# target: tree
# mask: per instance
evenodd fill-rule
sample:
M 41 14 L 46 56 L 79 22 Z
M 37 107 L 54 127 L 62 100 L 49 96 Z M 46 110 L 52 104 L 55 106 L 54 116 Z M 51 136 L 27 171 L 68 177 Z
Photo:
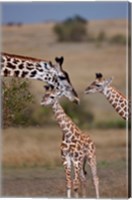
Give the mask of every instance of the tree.
M 59 23 L 55 25 L 53 31 L 54 29 L 54 31 L 57 36 L 58 41 L 62 41 L 61 42 L 65 41 L 68 42 L 66 41 L 78 42 L 86 40 L 87 36 L 87 26 L 86 28 L 87 21 L 81 17 L 77 15 L 75 17 L 71 18 L 69 18 L 61 23 Z

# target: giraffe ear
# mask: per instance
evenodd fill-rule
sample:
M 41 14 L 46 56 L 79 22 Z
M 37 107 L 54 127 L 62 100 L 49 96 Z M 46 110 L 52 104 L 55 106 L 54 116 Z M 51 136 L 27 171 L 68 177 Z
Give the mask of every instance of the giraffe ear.
M 96 79 L 100 79 L 104 76 L 100 73 L 96 73 L 95 76 L 96 74 Z

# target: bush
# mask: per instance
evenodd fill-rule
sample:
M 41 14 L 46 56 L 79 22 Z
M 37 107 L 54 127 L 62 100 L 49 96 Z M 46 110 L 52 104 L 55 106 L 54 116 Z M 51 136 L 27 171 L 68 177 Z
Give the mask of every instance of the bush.
M 57 24 L 55 25 L 53 31 L 54 29 L 55 34 L 57 35 L 58 41 L 67 41 L 65 42 L 70 41 L 78 42 L 86 40 L 87 36 L 87 32 L 86 25 L 87 21 L 79 16 L 76 16 L 72 18 L 69 18 L 63 22 L 59 24 Z
M 110 39 L 110 43 L 117 44 L 126 45 L 126 37 L 125 36 L 121 34 L 119 34 L 112 36 Z
M 8 79 L 8 82 L 3 82 L 3 89 L 2 87 L 3 95 L 2 101 L 3 103 L 3 126 L 6 127 L 12 125 L 21 125 L 29 123 L 31 112 L 32 114 L 31 105 L 32 101 L 33 103 L 33 97 L 29 90 L 29 84 L 27 81 L 23 81 L 19 79 L 13 79 L 13 78 L 9 81 Z
M 19 125 L 26 126 L 43 126 L 51 124 L 53 124 L 53 121 L 51 117 L 52 113 L 50 109 L 46 107 L 43 107 L 39 105 L 39 107 L 33 105 L 36 104 L 34 97 L 30 92 L 29 83 L 20 79 L 10 79 L 10 82 L 8 78 L 8 82 L 3 82 L 3 127 L 14 126 L 21 126 Z

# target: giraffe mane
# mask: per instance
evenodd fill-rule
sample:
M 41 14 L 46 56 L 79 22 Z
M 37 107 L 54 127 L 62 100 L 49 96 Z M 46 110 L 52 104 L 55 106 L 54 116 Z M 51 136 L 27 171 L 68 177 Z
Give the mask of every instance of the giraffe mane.
M 49 62 L 51 61 L 47 61 L 43 59 L 36 58 L 24 56 L 13 54 L 2 52 L 1 51 L 1 55 L 10 57 L 14 57 L 20 59 L 18 58 L 25 60 L 30 60 L 35 62 L 39 62 L 44 61 L 45 62 Z M 52 64 L 52 66 L 53 66 L 53 65 Z
M 112 85 L 112 88 L 113 90 L 118 92 L 120 96 L 122 96 L 125 100 L 126 98 L 124 94 L 123 94 L 118 90 L 114 87 Z

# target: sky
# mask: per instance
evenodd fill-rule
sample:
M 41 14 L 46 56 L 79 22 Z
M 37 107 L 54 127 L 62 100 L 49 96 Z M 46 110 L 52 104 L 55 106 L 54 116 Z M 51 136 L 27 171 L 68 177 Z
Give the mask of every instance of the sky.
M 128 3 L 127 1 L 113 2 L 100 2 L 94 1 L 92 2 L 25 2 L 27 3 L 21 2 L 5 2 L 1 3 L 2 15 L 2 23 L 7 23 L 11 22 L 20 23 L 18 22 L 25 23 L 38 23 L 48 21 L 62 21 L 69 17 L 72 17 L 76 15 L 81 15 L 79 16 L 83 17 L 88 20 L 103 19 L 123 19 L 127 17 L 128 7 Z

